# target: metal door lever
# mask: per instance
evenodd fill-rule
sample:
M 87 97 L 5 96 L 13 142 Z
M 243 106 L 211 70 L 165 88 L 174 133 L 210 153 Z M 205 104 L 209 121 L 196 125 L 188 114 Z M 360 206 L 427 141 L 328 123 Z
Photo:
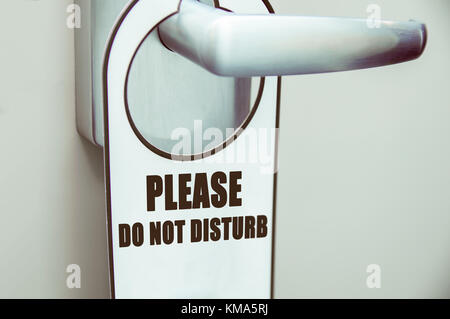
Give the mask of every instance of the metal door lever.
M 269 76 L 322 73 L 369 68 L 409 61 L 418 58 L 422 53 L 426 45 L 427 33 L 425 25 L 414 21 L 404 22 L 381 21 L 379 28 L 370 28 L 364 19 L 269 15 L 247 15 L 237 14 L 214 8 L 194 0 L 183 0 L 180 5 L 179 12 L 161 23 L 159 27 L 160 38 L 167 47 L 217 75 L 236 77 Z

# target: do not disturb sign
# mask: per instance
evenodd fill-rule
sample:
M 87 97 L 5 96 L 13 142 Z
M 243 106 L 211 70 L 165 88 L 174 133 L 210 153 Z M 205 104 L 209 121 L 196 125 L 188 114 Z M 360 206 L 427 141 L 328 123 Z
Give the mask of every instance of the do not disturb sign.
M 207 173 L 196 173 L 194 178 L 189 174 L 178 174 L 178 199 L 174 198 L 174 186 L 173 175 L 160 176 L 156 175 L 147 176 L 147 212 L 154 212 L 156 208 L 156 201 L 160 200 L 166 211 L 187 210 L 192 211 L 192 220 L 182 220 L 150 221 L 147 228 L 141 223 L 119 225 L 119 244 L 121 248 L 133 246 L 139 247 L 145 244 L 154 245 L 164 245 L 181 244 L 187 242 L 192 243 L 250 239 L 268 237 L 268 216 L 262 215 L 216 217 L 197 219 L 194 210 L 199 210 L 207 208 L 242 207 L 242 186 L 240 182 L 243 173 L 239 171 L 233 171 L 228 174 L 221 172 L 213 172 L 209 180 Z
M 264 143 L 265 153 L 269 155 L 263 170 L 256 161 L 234 161 L 236 149 L 250 149 L 262 139 L 251 139 L 255 132 L 276 132 L 278 119 L 278 101 L 279 79 L 275 77 L 262 79 L 256 103 L 235 127 L 235 131 L 221 146 L 199 156 L 185 157 L 167 156 L 167 150 L 162 150 L 134 125 L 129 110 L 126 90 L 130 66 L 138 48 L 144 40 L 150 38 L 158 23 L 177 10 L 179 0 L 132 1 L 123 13 L 111 35 L 105 57 L 104 73 L 105 121 L 105 165 L 112 296 L 119 298 L 270 298 L 272 286 L 273 229 L 276 187 L 276 138 L 270 133 Z M 178 122 L 180 115 L 163 103 L 154 116 L 172 117 Z M 263 1 L 253 0 L 255 13 L 268 12 Z M 234 11 L 239 11 L 241 6 L 248 8 L 250 2 L 232 1 Z M 249 86 L 240 79 L 237 96 L 246 96 L 241 92 Z M 215 122 L 239 119 L 238 112 Z M 209 116 L 216 113 L 214 103 L 208 106 L 212 111 L 200 113 Z M 194 107 L 182 99 L 182 107 L 188 109 Z M 149 101 L 161 101 L 159 96 Z M 160 139 L 158 146 L 166 142 Z

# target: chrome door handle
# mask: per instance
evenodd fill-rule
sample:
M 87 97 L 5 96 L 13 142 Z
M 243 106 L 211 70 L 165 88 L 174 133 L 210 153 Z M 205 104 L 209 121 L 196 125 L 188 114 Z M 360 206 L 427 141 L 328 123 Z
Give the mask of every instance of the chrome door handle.
M 214 8 L 194 0 L 183 0 L 180 5 L 179 12 L 161 23 L 159 27 L 160 38 L 167 47 L 217 75 L 236 77 L 269 76 L 322 73 L 369 68 L 409 61 L 418 58 L 422 53 L 426 45 L 427 33 L 425 25 L 416 21 L 401 22 L 382 21 L 379 28 L 370 28 L 364 19 L 269 15 L 249 15 L 237 14 Z

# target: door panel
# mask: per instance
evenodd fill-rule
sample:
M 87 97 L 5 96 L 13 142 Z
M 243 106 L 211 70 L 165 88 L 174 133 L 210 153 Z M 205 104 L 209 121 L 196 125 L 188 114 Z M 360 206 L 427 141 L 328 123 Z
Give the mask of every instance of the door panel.
M 281 111 L 280 161 L 276 245 L 275 297 L 280 298 L 381 298 L 402 297 L 407 298 L 450 297 L 450 147 L 450 122 L 449 59 L 450 1 L 397 0 L 393 1 L 375 1 L 381 7 L 381 18 L 388 20 L 407 20 L 412 17 L 428 24 L 429 38 L 427 49 L 420 59 L 408 63 L 375 69 L 350 72 L 284 78 Z M 277 13 L 358 17 L 368 16 L 366 9 L 373 1 L 348 0 L 286 1 L 272 1 Z M 369 289 L 366 284 L 367 266 L 375 263 L 381 267 L 381 289 Z

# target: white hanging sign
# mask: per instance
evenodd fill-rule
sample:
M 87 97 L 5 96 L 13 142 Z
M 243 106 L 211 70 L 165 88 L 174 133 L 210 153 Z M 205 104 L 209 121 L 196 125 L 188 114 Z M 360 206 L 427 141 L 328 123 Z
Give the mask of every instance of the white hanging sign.
M 160 21 L 177 11 L 179 0 L 133 0 L 124 11 L 111 35 L 105 58 L 104 75 L 105 119 L 105 163 L 112 295 L 117 298 L 270 298 L 272 287 L 273 231 L 276 184 L 276 158 L 279 78 L 275 77 L 265 78 L 257 106 L 252 111 L 241 128 L 222 146 L 210 152 L 187 158 L 172 156 L 154 146 L 140 134 L 129 115 L 126 89 L 130 65 L 138 47 Z M 247 1 L 221 1 L 220 5 L 238 11 L 267 12 L 267 3 L 259 0 Z M 254 152 L 259 153 L 263 148 L 265 156 L 263 162 L 248 159 Z M 244 160 L 238 160 L 242 150 L 251 154 Z

